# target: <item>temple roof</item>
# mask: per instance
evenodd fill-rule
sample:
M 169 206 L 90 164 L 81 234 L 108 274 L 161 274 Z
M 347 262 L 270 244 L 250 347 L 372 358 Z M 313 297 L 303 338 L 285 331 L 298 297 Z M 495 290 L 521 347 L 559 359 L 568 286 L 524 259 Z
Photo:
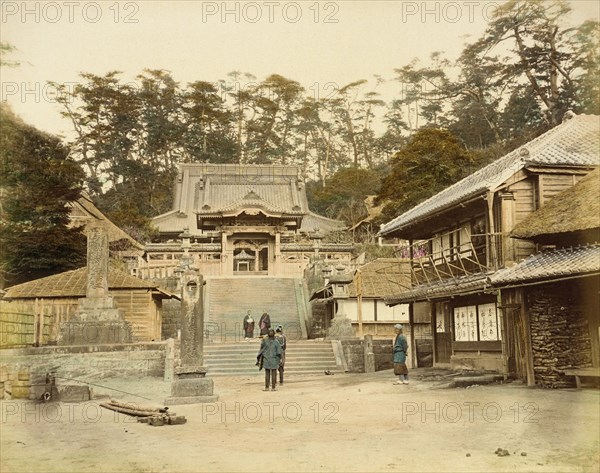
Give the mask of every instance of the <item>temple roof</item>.
M 302 225 L 302 230 L 310 231 L 314 226 L 326 231 L 344 227 L 343 223 L 312 214 L 309 209 L 304 182 L 300 174 L 300 168 L 293 166 L 271 165 L 191 164 L 181 164 L 175 190 L 174 210 L 153 218 L 154 225 L 163 233 L 181 232 L 187 228 L 192 231 L 197 228 L 197 218 L 207 218 L 235 217 L 243 213 L 251 215 L 263 214 L 268 217 L 284 219 L 308 217 L 307 226 Z

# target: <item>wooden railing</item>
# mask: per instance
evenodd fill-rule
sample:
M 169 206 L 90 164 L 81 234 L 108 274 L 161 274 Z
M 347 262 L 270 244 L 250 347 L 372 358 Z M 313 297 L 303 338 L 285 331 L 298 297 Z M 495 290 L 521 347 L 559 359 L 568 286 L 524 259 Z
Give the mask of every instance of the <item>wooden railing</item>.
M 462 277 L 470 275 L 495 271 L 503 266 L 502 254 L 503 242 L 507 235 L 499 233 L 487 234 L 472 234 L 467 241 L 445 246 L 441 243 L 445 240 L 439 236 L 431 239 L 418 241 L 410 245 L 401 247 L 396 250 L 396 256 L 403 258 L 409 258 L 411 262 L 411 273 L 413 286 Z M 433 251 L 434 243 L 437 248 Z

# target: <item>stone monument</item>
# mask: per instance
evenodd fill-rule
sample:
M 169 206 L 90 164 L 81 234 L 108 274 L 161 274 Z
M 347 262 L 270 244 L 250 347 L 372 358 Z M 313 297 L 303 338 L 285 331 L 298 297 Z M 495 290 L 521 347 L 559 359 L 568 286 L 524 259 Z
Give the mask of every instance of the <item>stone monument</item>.
M 327 339 L 335 340 L 356 339 L 353 328 L 350 319 L 343 314 L 336 314 L 334 318 L 331 320 L 331 324 L 327 332 Z
M 206 369 L 203 365 L 203 341 L 204 335 L 203 288 L 204 282 L 203 277 L 188 265 L 183 270 L 181 285 L 182 292 L 181 315 L 180 366 L 175 367 L 174 379 L 171 385 L 171 396 L 164 401 L 166 405 L 190 404 L 206 402 L 215 402 L 219 397 L 213 394 L 213 380 L 206 377 Z
M 67 321 L 60 325 L 58 341 L 58 345 L 87 345 L 123 343 L 132 343 L 132 330 L 130 324 L 125 320 L 123 311 L 117 308 L 114 300 L 108 292 L 109 252 L 109 239 L 105 228 L 99 223 L 91 223 L 86 226 L 87 244 L 87 276 L 86 297 L 79 300 L 79 305 L 76 314 Z

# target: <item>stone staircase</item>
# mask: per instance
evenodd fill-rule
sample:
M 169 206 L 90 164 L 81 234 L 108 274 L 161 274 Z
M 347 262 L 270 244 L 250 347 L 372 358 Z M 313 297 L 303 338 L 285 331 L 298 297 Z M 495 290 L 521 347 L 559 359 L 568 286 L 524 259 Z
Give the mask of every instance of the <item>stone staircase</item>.
M 256 323 L 255 335 L 258 335 L 258 321 L 263 312 L 269 312 L 273 328 L 280 323 L 284 328 L 284 332 L 292 339 L 306 339 L 306 298 L 304 293 L 302 280 L 289 278 L 255 277 L 236 277 L 230 278 L 211 278 L 207 280 L 206 295 L 207 318 L 205 318 L 206 332 L 208 340 L 219 343 L 239 341 L 243 334 L 243 319 L 249 309 Z
M 235 343 L 209 343 L 205 345 L 204 354 L 204 364 L 208 369 L 208 376 L 264 376 L 264 371 L 260 371 L 256 365 L 256 357 L 260 347 L 260 338 L 249 341 L 242 341 Z M 331 341 L 293 340 L 288 340 L 286 353 L 285 376 L 324 374 L 326 370 L 333 372 L 343 372 L 343 365 L 338 353 L 337 358 Z
M 307 299 L 301 279 L 264 277 L 237 277 L 207 279 L 205 308 L 207 308 L 205 323 L 204 365 L 208 368 L 208 376 L 265 376 L 255 364 L 260 345 L 258 322 L 261 315 L 265 311 L 270 314 L 272 327 L 282 325 L 288 341 L 286 353 L 286 375 L 322 374 L 326 371 L 343 371 L 343 361 L 336 353 L 331 342 L 307 340 L 306 330 L 307 306 Z M 246 341 L 243 337 L 243 318 L 249 309 L 256 322 L 255 331 L 256 338 Z

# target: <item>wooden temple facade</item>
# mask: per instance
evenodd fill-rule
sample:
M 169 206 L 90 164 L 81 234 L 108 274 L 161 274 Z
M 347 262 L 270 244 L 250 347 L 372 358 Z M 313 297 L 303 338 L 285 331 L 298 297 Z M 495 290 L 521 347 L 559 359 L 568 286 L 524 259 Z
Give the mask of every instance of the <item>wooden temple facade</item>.
M 195 164 L 181 164 L 175 187 L 174 209 L 154 218 L 153 224 L 159 229 L 159 240 L 146 246 L 144 256 L 140 256 L 131 269 L 132 273 L 144 279 L 161 279 L 173 277 L 183 258 L 207 277 L 261 276 L 300 278 L 312 257 L 317 256 L 335 264 L 350 262 L 352 244 L 327 243 L 327 235 L 344 229 L 344 223 L 319 216 L 309 210 L 304 181 L 297 166 L 268 165 Z

